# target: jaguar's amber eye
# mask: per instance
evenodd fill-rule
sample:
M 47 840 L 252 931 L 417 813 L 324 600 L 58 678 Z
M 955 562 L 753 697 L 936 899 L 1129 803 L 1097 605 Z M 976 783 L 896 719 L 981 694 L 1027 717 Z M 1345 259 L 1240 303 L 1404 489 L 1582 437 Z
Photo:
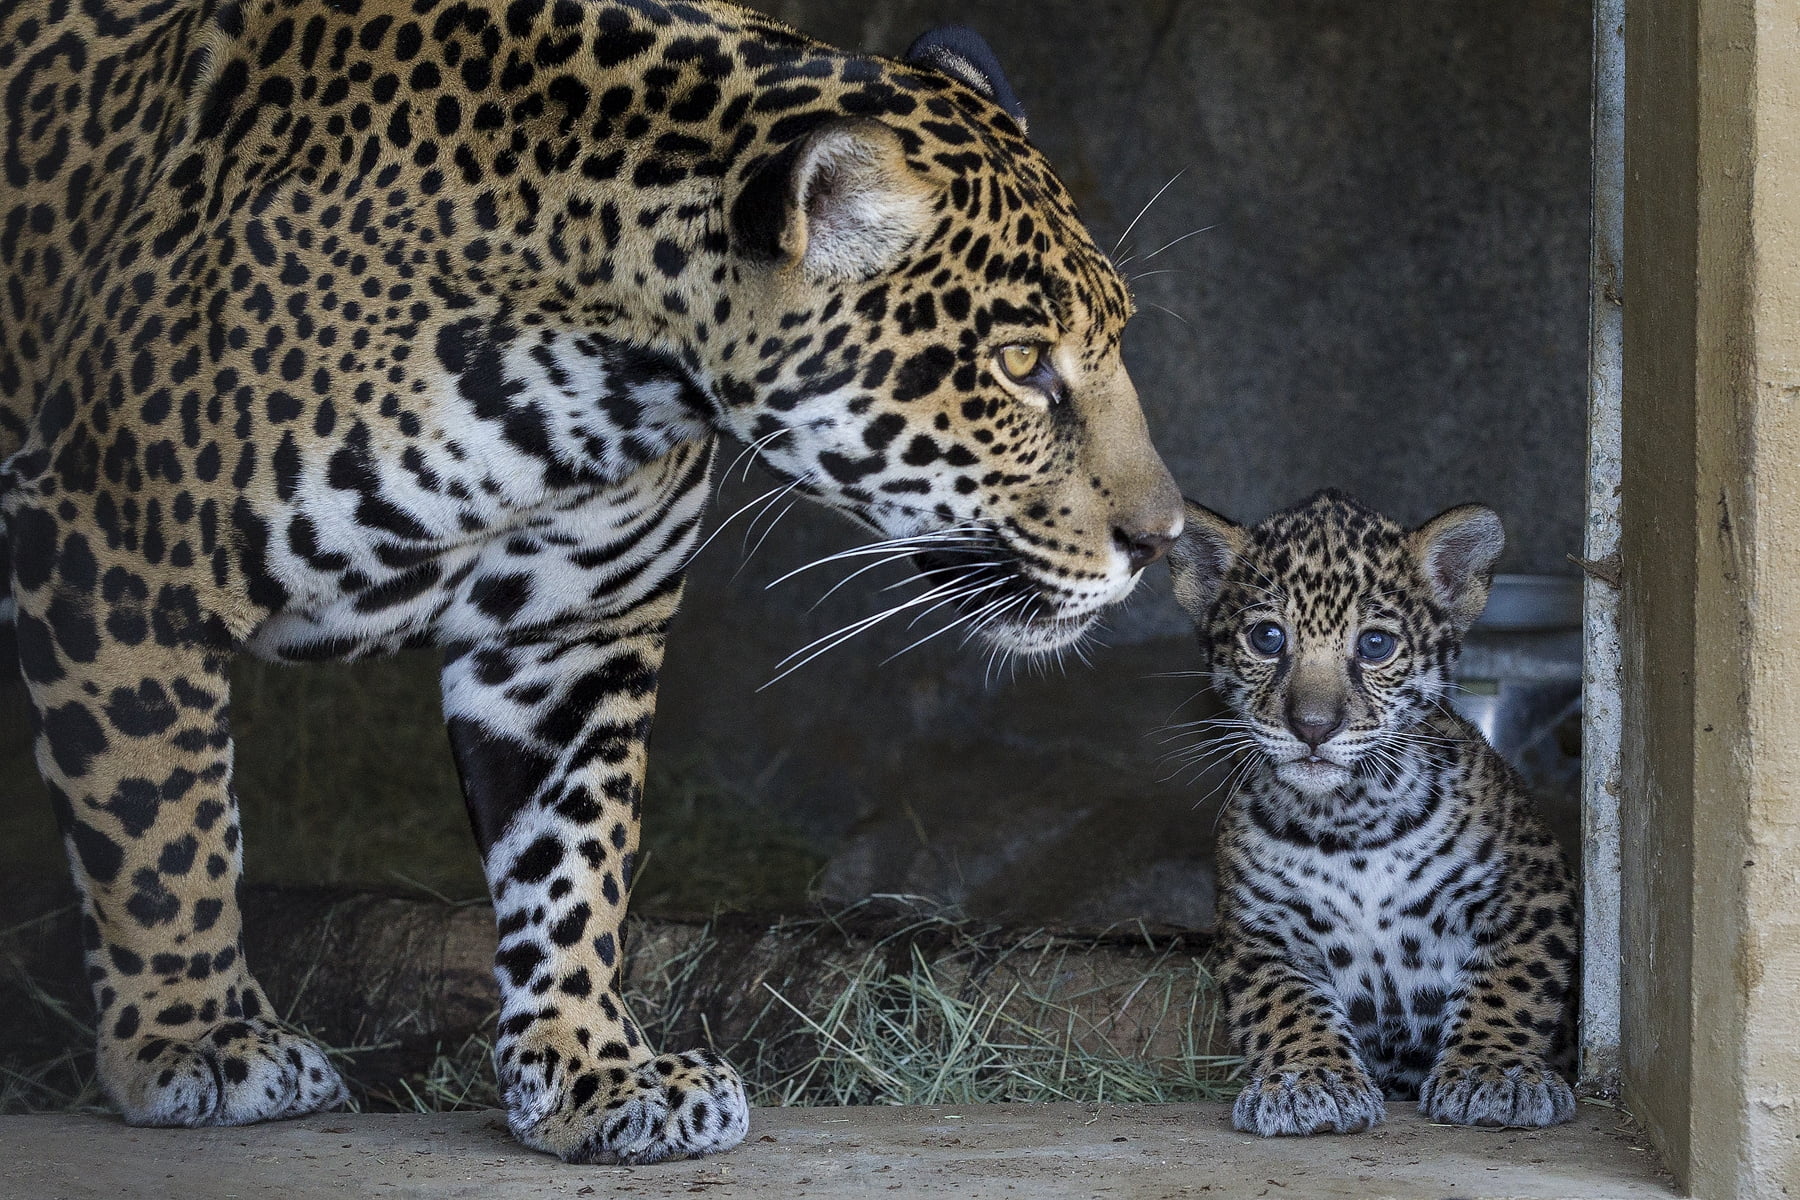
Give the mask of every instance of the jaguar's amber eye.
M 1044 359 L 1044 345 L 1037 343 L 1022 343 L 1005 346 L 996 353 L 996 360 L 1002 372 L 1012 381 L 1023 383 L 1038 369 Z

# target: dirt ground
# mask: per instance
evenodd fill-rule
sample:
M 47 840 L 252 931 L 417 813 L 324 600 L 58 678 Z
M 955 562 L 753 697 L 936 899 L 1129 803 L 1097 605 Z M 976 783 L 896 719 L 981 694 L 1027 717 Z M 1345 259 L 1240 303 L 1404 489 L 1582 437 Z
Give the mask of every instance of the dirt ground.
M 1129 1106 L 1057 1104 L 926 1108 L 758 1109 L 746 1144 L 723 1157 L 645 1167 L 569 1166 L 525 1150 L 511 1141 L 497 1112 L 425 1116 L 337 1114 L 251 1128 L 178 1131 L 131 1129 L 108 1117 L 57 1116 L 0 1118 L 0 1197 L 38 1200 L 109 1198 L 344 1200 L 355 1197 L 506 1198 L 519 1197 L 738 1198 L 944 1196 L 1022 1200 L 1226 1198 L 1400 1198 L 1491 1197 L 1630 1200 L 1676 1195 L 1652 1153 L 1621 1113 L 1586 1105 L 1572 1124 L 1548 1131 L 1482 1131 L 1430 1125 L 1402 1104 L 1392 1104 L 1384 1126 L 1353 1136 L 1263 1140 L 1235 1133 L 1225 1105 Z

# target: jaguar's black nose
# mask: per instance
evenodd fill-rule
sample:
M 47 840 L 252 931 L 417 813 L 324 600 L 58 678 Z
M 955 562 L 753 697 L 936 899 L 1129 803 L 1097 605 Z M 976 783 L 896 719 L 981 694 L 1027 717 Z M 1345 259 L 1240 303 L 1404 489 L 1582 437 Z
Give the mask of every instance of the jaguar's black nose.
M 1287 715 L 1287 723 L 1291 732 L 1311 749 L 1315 751 L 1346 727 L 1347 715 L 1343 710 L 1299 704 L 1290 706 Z
M 1114 527 L 1113 534 L 1116 544 L 1126 553 L 1132 572 L 1140 571 L 1163 556 L 1176 539 L 1166 531 L 1134 531 L 1121 527 Z

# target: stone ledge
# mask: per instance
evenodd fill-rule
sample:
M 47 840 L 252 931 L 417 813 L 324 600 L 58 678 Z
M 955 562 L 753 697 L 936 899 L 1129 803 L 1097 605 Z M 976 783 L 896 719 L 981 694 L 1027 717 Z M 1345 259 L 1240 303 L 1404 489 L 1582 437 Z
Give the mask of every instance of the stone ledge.
M 1071 1200 L 1105 1196 L 1152 1200 L 1188 1197 L 1393 1198 L 1493 1197 L 1626 1200 L 1677 1195 L 1636 1129 L 1616 1110 L 1585 1105 L 1571 1124 L 1547 1131 L 1475 1130 L 1431 1125 L 1397 1102 L 1377 1130 L 1348 1137 L 1263 1140 L 1234 1132 L 1225 1105 L 1130 1106 L 1057 1104 L 926 1108 L 758 1109 L 747 1144 L 723 1157 L 645 1167 L 567 1166 L 511 1142 L 497 1112 L 422 1116 L 332 1114 L 242 1129 L 134 1130 L 109 1117 L 57 1116 L 0 1118 L 0 1195 L 41 1200 L 178 1197 L 182 1200 L 268 1196 L 294 1200 L 339 1200 L 351 1196 L 507 1199 L 546 1196 L 739 1198 L 949 1196 L 981 1200 Z

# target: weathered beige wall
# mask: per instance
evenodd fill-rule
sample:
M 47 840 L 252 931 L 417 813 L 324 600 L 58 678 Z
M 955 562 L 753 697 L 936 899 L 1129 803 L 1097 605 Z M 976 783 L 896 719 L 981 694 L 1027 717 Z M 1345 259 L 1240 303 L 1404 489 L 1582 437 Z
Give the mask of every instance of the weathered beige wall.
M 1626 766 L 1624 1049 L 1626 1095 L 1693 1194 L 1710 1198 L 1783 1196 L 1800 1184 L 1800 721 L 1800 15 L 1791 0 L 1640 0 L 1627 8 L 1627 213 L 1626 217 L 1624 599 Z
M 1745 733 L 1729 751 L 1747 787 L 1727 799 L 1726 837 L 1699 841 L 1710 851 L 1698 874 L 1710 886 L 1698 896 L 1703 911 L 1743 922 L 1741 940 L 1698 938 L 1703 951 L 1696 1010 L 1741 1003 L 1742 1036 L 1701 1037 L 1696 1048 L 1706 1062 L 1714 1049 L 1730 1057 L 1732 1087 L 1716 1107 L 1701 1095 L 1694 1180 L 1729 1179 L 1742 1164 L 1740 1195 L 1800 1194 L 1800 347 L 1800 7 L 1791 0 L 1763 0 L 1721 32 L 1736 45 L 1744 36 L 1738 25 L 1752 23 L 1749 161 L 1719 165 L 1745 181 L 1749 211 L 1743 355 L 1733 355 L 1732 383 L 1745 418 L 1739 439 L 1722 449 L 1750 461 L 1741 486 L 1748 511 L 1718 551 L 1734 577 L 1741 571 L 1749 586 L 1741 591 L 1747 638 Z M 1733 214 L 1740 199 L 1735 188 L 1723 201 Z

